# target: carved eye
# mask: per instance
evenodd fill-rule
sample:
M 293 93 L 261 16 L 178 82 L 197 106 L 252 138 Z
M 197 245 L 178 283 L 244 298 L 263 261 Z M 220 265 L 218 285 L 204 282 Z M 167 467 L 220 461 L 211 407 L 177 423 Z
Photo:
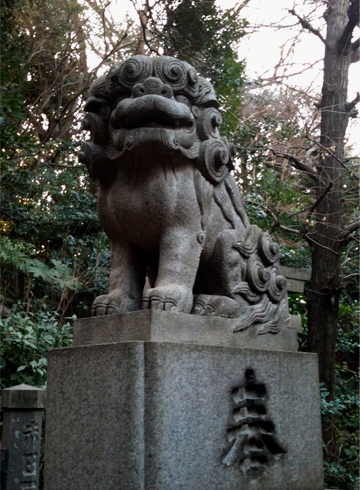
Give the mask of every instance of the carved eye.
M 174 97 L 177 102 L 185 104 L 186 106 L 190 106 L 190 102 L 188 98 L 186 96 L 182 95 L 178 95 Z

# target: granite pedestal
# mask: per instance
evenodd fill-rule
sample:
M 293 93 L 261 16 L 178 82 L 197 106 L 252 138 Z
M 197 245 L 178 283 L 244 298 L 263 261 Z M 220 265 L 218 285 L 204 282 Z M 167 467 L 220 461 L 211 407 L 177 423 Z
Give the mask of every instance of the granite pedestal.
M 257 336 L 261 349 L 256 348 L 256 338 L 251 349 L 234 346 L 242 332 L 223 336 L 229 339 L 220 346 L 205 330 L 201 338 L 194 340 L 197 330 L 206 328 L 201 317 L 165 312 L 139 312 L 105 318 L 84 319 L 75 323 L 74 330 L 75 347 L 54 350 L 49 353 L 47 406 L 45 485 L 47 490 L 317 490 L 323 489 L 319 390 L 316 355 L 283 350 L 266 350 L 266 336 Z M 156 333 L 166 324 L 171 325 L 172 336 L 161 342 Z M 137 321 L 140 326 L 134 338 L 130 338 L 127 325 Z M 229 326 L 225 319 L 222 327 L 225 333 Z M 267 333 L 269 344 L 275 336 Z M 286 347 L 286 341 L 278 344 Z

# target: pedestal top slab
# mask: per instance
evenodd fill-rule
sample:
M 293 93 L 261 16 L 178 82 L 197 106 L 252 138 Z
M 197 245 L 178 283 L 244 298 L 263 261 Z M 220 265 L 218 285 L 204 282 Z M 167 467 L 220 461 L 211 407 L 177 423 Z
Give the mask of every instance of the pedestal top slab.
M 258 334 L 255 325 L 243 331 L 233 332 L 237 324 L 238 319 L 229 319 L 213 316 L 203 316 L 174 312 L 143 310 L 129 313 L 79 319 L 74 322 L 74 346 L 113 343 L 131 341 L 154 341 L 184 343 L 207 345 L 281 351 L 296 351 L 298 347 L 296 328 L 285 325 L 279 333 L 272 333 Z

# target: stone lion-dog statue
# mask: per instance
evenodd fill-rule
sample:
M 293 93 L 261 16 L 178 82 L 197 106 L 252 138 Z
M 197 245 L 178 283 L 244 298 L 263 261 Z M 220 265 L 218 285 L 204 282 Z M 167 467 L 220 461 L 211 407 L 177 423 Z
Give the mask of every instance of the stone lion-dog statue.
M 218 128 L 222 120 L 213 86 L 187 63 L 171 57 L 134 56 L 113 66 L 107 75 L 101 76 L 92 84 L 85 108 L 86 114 L 82 127 L 91 132 L 90 140 L 84 144 L 79 155 L 80 162 L 86 163 L 90 176 L 99 181 L 98 200 L 99 219 L 110 241 L 110 283 L 109 294 L 97 297 L 92 307 L 93 316 L 147 309 L 237 318 L 235 332 L 257 324 L 258 333 L 277 332 L 283 327 L 287 312 L 286 281 L 278 270 L 279 248 L 271 239 L 269 234 L 249 223 L 236 182 L 231 174 L 233 146 L 220 136 Z

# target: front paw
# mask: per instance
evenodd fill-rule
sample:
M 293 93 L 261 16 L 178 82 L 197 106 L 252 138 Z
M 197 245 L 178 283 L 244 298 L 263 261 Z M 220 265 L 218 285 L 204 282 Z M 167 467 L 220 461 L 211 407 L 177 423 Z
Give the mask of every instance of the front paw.
M 91 315 L 94 316 L 109 315 L 128 312 L 140 309 L 140 305 L 135 302 L 133 298 L 126 294 L 119 291 L 114 291 L 106 295 L 102 295 L 97 297 L 94 302 L 91 309 Z
M 157 287 L 147 290 L 143 298 L 143 309 L 162 310 L 174 312 L 181 312 L 190 313 L 193 303 L 193 297 L 192 290 L 184 286 L 171 285 Z

